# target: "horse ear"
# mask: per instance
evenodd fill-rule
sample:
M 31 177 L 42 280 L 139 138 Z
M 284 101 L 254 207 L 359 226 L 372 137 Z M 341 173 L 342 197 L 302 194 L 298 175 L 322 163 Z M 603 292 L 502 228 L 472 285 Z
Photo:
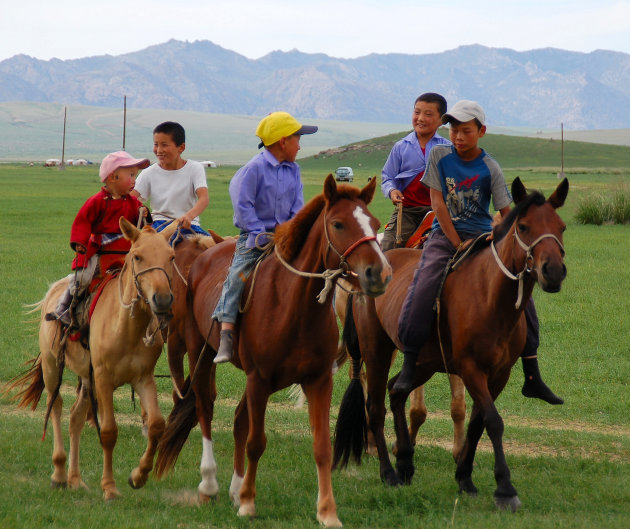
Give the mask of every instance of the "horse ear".
M 122 233 L 125 238 L 133 243 L 137 239 L 140 233 L 140 230 L 130 223 L 126 218 L 121 216 L 119 220 L 119 225 Z
M 324 195 L 328 203 L 333 203 L 337 194 L 337 185 L 333 175 L 329 173 L 325 180 L 324 185 Z
M 372 200 L 374 195 L 376 184 L 376 177 L 372 177 L 368 183 L 361 191 L 360 197 L 364 201 L 367 206 Z
M 526 198 L 527 194 L 526 187 L 521 183 L 520 177 L 516 177 L 512 184 L 511 191 L 512 196 L 515 204 L 517 204 L 521 201 Z
M 564 203 L 568 193 L 569 185 L 568 179 L 565 177 L 550 197 L 549 196 L 548 202 L 556 209 L 560 208 Z

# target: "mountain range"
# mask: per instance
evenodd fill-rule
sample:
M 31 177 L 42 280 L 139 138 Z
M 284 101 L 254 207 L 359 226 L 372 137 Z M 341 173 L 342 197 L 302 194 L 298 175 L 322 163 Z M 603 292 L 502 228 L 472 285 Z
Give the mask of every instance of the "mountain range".
M 414 55 L 400 54 L 372 54 L 352 59 L 333 58 L 327 55 L 276 51 L 254 60 L 223 48 L 207 40 L 190 42 L 171 40 L 142 50 L 117 56 L 106 55 L 69 60 L 41 60 L 24 55 L 17 55 L 0 62 L 0 101 L 29 101 L 119 107 L 125 94 L 130 108 L 166 109 L 253 116 L 262 116 L 273 110 L 286 110 L 299 117 L 351 121 L 409 123 L 414 100 L 421 92 L 434 91 L 443 94 L 451 105 L 460 98 L 478 100 L 487 112 L 488 125 L 560 129 L 561 122 L 566 130 L 630 128 L 630 54 L 601 50 L 585 53 L 549 48 L 521 52 L 508 49 L 469 45 L 439 53 Z

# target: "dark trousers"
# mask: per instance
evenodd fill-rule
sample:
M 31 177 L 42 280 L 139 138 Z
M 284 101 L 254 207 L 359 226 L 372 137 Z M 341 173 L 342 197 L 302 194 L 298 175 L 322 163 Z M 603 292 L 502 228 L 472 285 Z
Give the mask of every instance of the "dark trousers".
M 409 238 L 413 235 L 420 225 L 426 214 L 431 211 L 431 206 L 418 206 L 416 207 L 403 207 L 401 220 L 402 224 L 401 229 L 401 247 L 404 247 Z M 382 250 L 385 251 L 396 247 L 396 235 L 398 216 L 398 209 L 396 208 L 387 223 L 381 243 Z
M 437 294 L 444 272 L 446 265 L 456 251 L 441 229 L 435 229 L 425 243 L 423 252 L 404 301 L 398 323 L 398 336 L 403 348 L 403 352 L 411 352 L 416 354 L 429 338 L 435 315 L 434 308 Z M 525 308 L 525 313 L 527 325 L 527 336 L 523 356 L 531 356 L 536 354 L 539 344 L 539 325 L 533 298 L 530 298 Z M 478 234 L 460 234 L 462 240 L 473 238 Z

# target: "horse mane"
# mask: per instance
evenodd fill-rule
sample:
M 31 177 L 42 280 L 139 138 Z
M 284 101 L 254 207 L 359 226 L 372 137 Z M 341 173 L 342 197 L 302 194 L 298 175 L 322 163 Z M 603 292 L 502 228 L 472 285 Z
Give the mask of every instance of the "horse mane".
M 501 241 L 509 231 L 513 223 L 525 213 L 531 205 L 535 205 L 539 206 L 545 203 L 546 199 L 542 193 L 538 191 L 532 191 L 522 200 L 518 202 L 498 225 L 493 228 L 493 238 L 495 242 Z
M 274 242 L 280 254 L 284 259 L 289 261 L 295 258 L 302 248 L 305 242 L 309 232 L 321 212 L 327 204 L 328 200 L 323 193 L 312 198 L 293 218 L 277 226 L 274 236 Z M 361 190 L 348 185 L 343 184 L 337 186 L 337 190 L 334 197 L 329 200 L 333 203 L 343 198 L 351 200 L 355 200 L 359 197 Z

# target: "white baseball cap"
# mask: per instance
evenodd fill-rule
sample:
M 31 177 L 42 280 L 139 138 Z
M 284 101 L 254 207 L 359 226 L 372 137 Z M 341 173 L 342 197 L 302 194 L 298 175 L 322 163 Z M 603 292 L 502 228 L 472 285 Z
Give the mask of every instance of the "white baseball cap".
M 485 114 L 481 106 L 477 102 L 468 100 L 460 100 L 447 112 L 442 117 L 442 123 L 444 124 L 448 123 L 453 119 L 462 123 L 465 123 L 474 119 L 477 119 L 483 126 L 485 123 Z

